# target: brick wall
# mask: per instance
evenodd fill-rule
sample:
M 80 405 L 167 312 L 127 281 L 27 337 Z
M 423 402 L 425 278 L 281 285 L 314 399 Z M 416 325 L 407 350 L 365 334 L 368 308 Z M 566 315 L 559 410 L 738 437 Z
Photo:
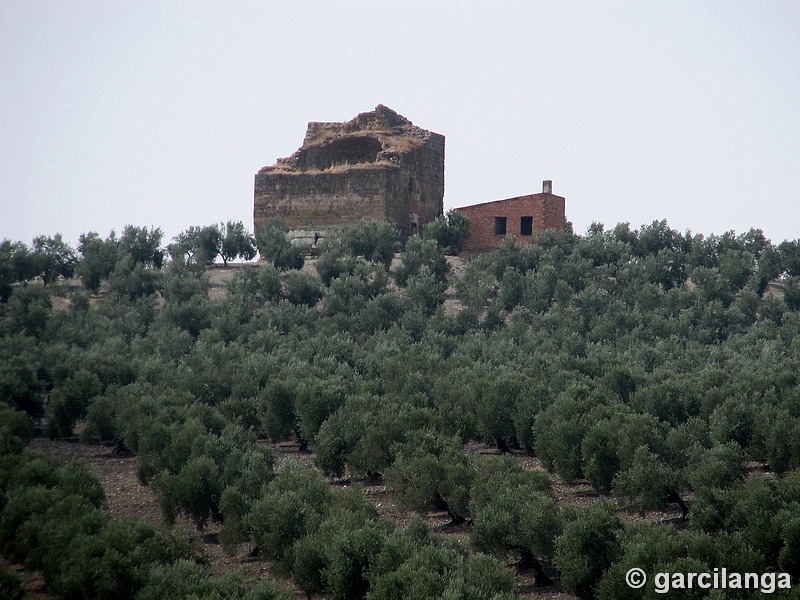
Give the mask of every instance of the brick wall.
M 499 248 L 506 234 L 513 236 L 523 244 L 529 244 L 534 236 L 548 229 L 563 229 L 565 221 L 565 198 L 549 193 L 539 193 L 463 207 L 457 209 L 469 218 L 471 223 L 471 235 L 464 246 L 464 250 L 489 250 Z M 521 231 L 521 221 L 523 217 L 532 217 L 532 235 L 523 235 Z M 505 235 L 495 233 L 495 221 L 497 217 L 506 217 L 506 231 Z

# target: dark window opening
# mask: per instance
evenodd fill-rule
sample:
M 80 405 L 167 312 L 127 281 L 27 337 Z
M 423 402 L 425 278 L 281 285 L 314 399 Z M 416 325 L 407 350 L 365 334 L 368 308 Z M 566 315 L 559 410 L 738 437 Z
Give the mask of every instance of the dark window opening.
M 524 236 L 531 236 L 533 232 L 533 216 L 523 216 L 520 220 L 520 234 Z
M 495 235 L 505 235 L 507 228 L 507 217 L 495 217 Z

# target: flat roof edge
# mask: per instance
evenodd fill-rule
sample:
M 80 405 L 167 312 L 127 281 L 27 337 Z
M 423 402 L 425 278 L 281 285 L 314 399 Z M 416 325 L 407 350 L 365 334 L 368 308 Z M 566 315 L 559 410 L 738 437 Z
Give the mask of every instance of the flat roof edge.
M 469 209 L 493 204 L 497 204 L 505 202 L 538 198 L 565 200 L 565 197 L 558 196 L 554 194 L 546 193 L 536 193 L 534 194 L 528 194 L 520 196 L 484 202 L 458 207 L 454 207 L 455 210 Z

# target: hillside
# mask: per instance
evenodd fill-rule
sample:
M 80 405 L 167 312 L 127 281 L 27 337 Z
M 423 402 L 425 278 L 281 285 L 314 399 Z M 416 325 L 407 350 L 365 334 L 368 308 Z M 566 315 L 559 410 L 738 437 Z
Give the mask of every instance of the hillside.
M 496 254 L 447 257 L 435 240 L 411 239 L 398 255 L 386 240 L 385 224 L 367 223 L 345 243 L 326 245 L 318 258 L 295 260 L 277 236 L 263 263 L 205 267 L 190 259 L 138 263 L 122 251 L 91 294 L 72 278 L 13 285 L 1 307 L 0 388 L 3 400 L 0 551 L 9 562 L 43 574 L 49 594 L 147 598 L 161 595 L 245 598 L 640 598 L 624 581 L 634 565 L 648 573 L 733 571 L 800 576 L 800 476 L 800 345 L 800 251 L 796 241 L 774 246 L 757 231 L 704 238 L 671 230 L 663 221 L 639 228 L 593 226 L 585 235 L 547 230 L 529 248 L 508 240 Z

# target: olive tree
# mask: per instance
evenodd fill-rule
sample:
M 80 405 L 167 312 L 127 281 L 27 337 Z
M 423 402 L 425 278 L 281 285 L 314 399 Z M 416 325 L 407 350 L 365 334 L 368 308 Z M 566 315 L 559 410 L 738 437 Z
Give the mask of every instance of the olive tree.
M 385 477 L 389 487 L 404 505 L 415 510 L 446 510 L 453 523 L 464 522 L 469 515 L 469 492 L 473 477 L 473 470 L 469 460 L 462 451 L 460 441 L 456 438 L 445 438 L 431 431 L 417 431 L 409 437 L 396 461 L 386 472 Z
M 74 250 L 62 238 L 61 233 L 54 236 L 38 236 L 33 241 L 33 248 L 32 259 L 35 265 L 37 275 L 41 276 L 43 283 L 45 287 L 60 277 L 69 278 L 73 277 L 78 260 Z
M 263 259 L 273 264 L 273 266 L 282 271 L 302 268 L 305 262 L 302 251 L 290 241 L 284 230 L 280 221 L 270 221 L 259 226 L 256 231 L 256 242 L 259 253 Z
M 234 260 L 238 257 L 248 261 L 253 259 L 256 255 L 257 251 L 254 237 L 246 231 L 244 224 L 240 221 L 235 222 L 231 221 L 227 221 L 224 225 L 220 225 L 221 240 L 218 253 L 226 267 L 229 260 Z
M 347 246 L 354 255 L 363 257 L 375 263 L 382 264 L 387 270 L 391 262 L 398 242 L 399 234 L 392 224 L 386 221 L 372 220 L 367 221 L 363 220 L 351 227 L 347 234 Z
M 595 597 L 595 587 L 605 573 L 622 555 L 621 537 L 623 529 L 622 522 L 607 505 L 595 505 L 578 513 L 575 519 L 565 525 L 563 534 L 558 538 L 555 562 L 561 573 L 561 581 L 565 588 L 583 600 L 590 600 Z

